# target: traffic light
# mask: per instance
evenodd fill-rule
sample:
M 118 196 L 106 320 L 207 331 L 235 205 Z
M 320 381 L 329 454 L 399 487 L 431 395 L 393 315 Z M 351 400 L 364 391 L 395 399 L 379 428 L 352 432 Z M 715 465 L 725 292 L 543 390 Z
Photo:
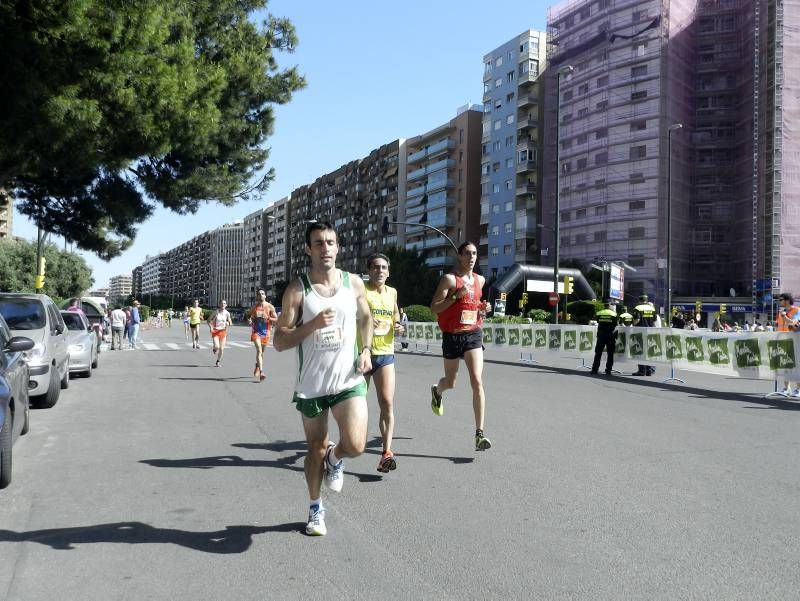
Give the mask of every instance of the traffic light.
M 720 314 L 722 315 L 726 314 L 727 309 L 726 304 L 721 304 L 720 307 Z
M 523 305 L 527 305 L 528 301 L 528 296 L 527 292 L 523 292 L 521 298 Z
M 700 312 L 701 314 L 702 306 L 702 301 L 698 299 L 698 300 L 695 301 L 695 313 L 699 314 Z
M 573 293 L 574 287 L 574 280 L 572 276 L 564 276 L 564 294 L 568 295 Z

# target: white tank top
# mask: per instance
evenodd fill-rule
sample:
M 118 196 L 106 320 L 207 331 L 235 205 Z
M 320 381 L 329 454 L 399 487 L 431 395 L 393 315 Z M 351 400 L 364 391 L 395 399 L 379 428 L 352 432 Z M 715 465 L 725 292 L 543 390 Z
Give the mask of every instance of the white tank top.
M 364 376 L 356 371 L 356 363 L 358 356 L 357 333 L 357 307 L 356 298 L 351 285 L 349 273 L 339 270 L 341 283 L 336 293 L 331 297 L 322 297 L 315 291 L 306 275 L 300 277 L 304 292 L 304 297 L 301 322 L 307 322 L 327 308 L 334 308 L 336 312 L 334 323 L 330 326 L 316 330 L 304 339 L 298 347 L 298 374 L 295 389 L 296 396 L 300 398 L 314 398 L 337 394 L 354 387 L 364 382 Z

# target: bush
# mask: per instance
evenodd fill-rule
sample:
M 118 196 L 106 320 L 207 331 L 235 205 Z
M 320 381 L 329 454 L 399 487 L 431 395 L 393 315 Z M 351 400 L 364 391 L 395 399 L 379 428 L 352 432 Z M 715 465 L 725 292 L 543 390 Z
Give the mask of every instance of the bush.
M 513 324 L 527 324 L 531 323 L 531 319 L 527 317 L 517 316 L 511 316 L 508 315 L 504 316 L 494 316 L 486 318 L 484 321 L 488 323 Z
M 568 303 L 568 312 L 570 315 L 573 322 L 584 325 L 588 324 L 590 320 L 594 319 L 597 311 L 603 308 L 603 303 L 599 301 L 580 300 Z
M 429 307 L 422 305 L 410 305 L 404 309 L 410 322 L 436 322 L 436 315 L 431 311 Z
M 533 309 L 528 312 L 527 316 L 532 319 L 533 323 L 550 323 L 552 320 L 552 312 L 542 309 Z

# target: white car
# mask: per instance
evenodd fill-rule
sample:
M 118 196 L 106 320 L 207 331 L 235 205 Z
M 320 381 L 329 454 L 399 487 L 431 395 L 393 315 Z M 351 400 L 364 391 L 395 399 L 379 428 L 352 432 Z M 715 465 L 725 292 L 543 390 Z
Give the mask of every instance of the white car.
M 48 408 L 55 405 L 60 395 L 60 390 L 69 387 L 69 353 L 66 338 L 66 326 L 58 310 L 50 297 L 42 294 L 0 293 L 0 313 L 5 319 L 13 336 L 22 336 L 32 339 L 35 343 L 33 349 L 25 353 L 29 368 L 29 393 L 34 404 Z
M 98 342 L 93 327 L 83 313 L 75 311 L 60 311 L 67 328 L 67 339 L 70 360 L 69 365 L 70 374 L 81 373 L 91 378 L 93 369 L 98 367 Z

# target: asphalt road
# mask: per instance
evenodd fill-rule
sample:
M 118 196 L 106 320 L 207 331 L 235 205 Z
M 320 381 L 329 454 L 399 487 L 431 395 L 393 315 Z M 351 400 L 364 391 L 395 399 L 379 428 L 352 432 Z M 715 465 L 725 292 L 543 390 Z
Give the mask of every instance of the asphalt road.
M 800 588 L 800 404 L 761 401 L 769 383 L 692 374 L 686 386 L 661 385 L 657 378 L 593 378 L 566 358 L 549 367 L 514 364 L 511 353 L 486 364 L 487 432 L 495 447 L 486 453 L 474 452 L 472 414 L 466 374 L 445 398 L 445 417 L 435 417 L 429 407 L 429 387 L 441 374 L 441 358 L 415 354 L 398 354 L 397 471 L 384 476 L 375 471 L 380 452 L 374 392 L 370 392 L 370 441 L 366 455 L 348 462 L 344 492 L 326 496 L 328 536 L 314 539 L 303 534 L 308 504 L 302 471 L 304 443 L 298 414 L 290 403 L 295 354 L 267 350 L 267 382 L 255 383 L 246 329 L 236 328 L 222 368 L 215 369 L 209 349 L 191 350 L 176 323 L 172 330 L 146 331 L 141 351 L 103 352 L 92 379 L 75 379 L 54 409 L 33 411 L 30 434 L 15 445 L 13 484 L 0 494 L 0 598 L 11 601 L 388 599 L 441 600 L 502 599 L 798 599 Z

